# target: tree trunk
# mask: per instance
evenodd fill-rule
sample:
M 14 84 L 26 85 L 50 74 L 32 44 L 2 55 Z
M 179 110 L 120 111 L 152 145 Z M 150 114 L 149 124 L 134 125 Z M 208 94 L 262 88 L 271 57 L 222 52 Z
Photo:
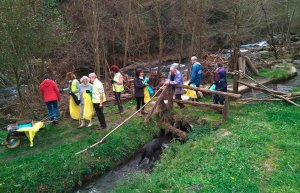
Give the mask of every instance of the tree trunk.
M 15 77 L 16 83 L 16 88 L 18 95 L 18 99 L 19 97 L 21 111 L 19 112 L 21 112 L 21 116 L 24 117 L 25 113 L 24 115 L 24 103 L 23 96 L 21 90 L 20 76 L 17 70 L 17 69 L 14 68 L 13 71 Z
M 123 64 L 123 69 L 126 65 L 127 57 L 127 55 L 129 44 L 129 36 L 130 32 L 131 18 L 131 5 L 132 1 L 130 0 L 128 0 L 128 15 L 126 28 L 125 41 L 124 51 Z
M 182 24 L 181 29 L 182 27 L 181 32 L 180 42 L 179 55 L 179 63 L 178 70 L 180 70 L 183 56 L 184 39 L 185 32 L 185 28 L 186 22 L 185 24 L 186 12 L 186 0 L 181 0 L 182 16 Z
M 154 12 L 155 12 L 155 16 L 157 24 L 157 28 L 159 37 L 159 53 L 158 60 L 159 60 L 158 64 L 158 68 L 157 73 L 158 71 L 158 75 L 159 77 L 161 73 L 160 70 L 162 64 L 163 54 L 163 46 L 164 40 L 162 28 L 161 24 L 161 20 L 160 9 L 159 1 L 156 0 L 156 6 Z
M 277 51 L 276 44 L 274 37 L 274 34 L 273 25 L 269 23 L 269 19 L 268 18 L 267 13 L 263 5 L 263 1 L 261 0 L 261 8 L 263 12 L 264 16 L 264 18 L 266 25 L 269 37 L 270 37 L 271 43 L 271 49 L 273 50 L 275 59 L 278 59 L 278 55 Z
M 93 0 L 92 3 L 92 16 L 93 24 L 92 28 L 93 32 L 93 39 L 94 55 L 95 69 L 96 73 L 100 79 L 101 72 L 100 63 L 100 56 L 99 39 L 99 27 L 97 19 L 97 0 Z
M 234 31 L 232 40 L 232 44 L 233 56 L 232 55 L 233 61 L 233 70 L 234 70 L 238 71 L 239 69 L 238 65 L 239 49 L 240 40 L 239 39 L 240 21 L 240 15 L 239 8 L 240 7 L 236 6 L 234 12 L 235 10 L 234 19 L 234 26 L 233 24 Z M 233 87 L 233 92 L 237 94 L 238 92 L 238 80 L 239 76 L 234 76 Z
M 195 33 L 197 21 L 196 17 L 194 17 L 193 25 L 192 30 L 191 42 L 190 47 L 189 59 L 193 56 L 194 52 L 194 45 Z M 191 62 L 188 62 L 188 66 L 187 77 L 188 81 L 190 78 Z

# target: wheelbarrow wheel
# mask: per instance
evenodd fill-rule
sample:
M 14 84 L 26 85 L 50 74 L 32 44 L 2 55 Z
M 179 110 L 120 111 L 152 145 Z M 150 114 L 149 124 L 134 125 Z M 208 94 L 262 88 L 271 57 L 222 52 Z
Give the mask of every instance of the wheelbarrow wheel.
M 9 144 L 5 146 L 8 148 L 11 149 L 17 148 L 20 144 L 21 142 L 21 139 L 20 138 L 16 136 L 12 136 L 8 141 Z

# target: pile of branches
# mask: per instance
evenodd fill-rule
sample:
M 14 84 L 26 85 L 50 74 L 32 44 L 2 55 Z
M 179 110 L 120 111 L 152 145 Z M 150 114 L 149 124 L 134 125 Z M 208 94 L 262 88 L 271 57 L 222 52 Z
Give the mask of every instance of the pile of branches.
M 246 103 L 260 101 L 286 101 L 286 102 L 296 106 L 299 107 L 300 105 L 296 103 L 293 101 L 292 100 L 299 98 L 300 98 L 300 93 L 288 93 L 274 90 L 267 87 L 257 81 L 248 75 L 240 71 L 234 71 L 235 75 L 237 76 L 241 75 L 247 79 L 255 83 L 255 85 L 241 81 L 238 81 L 239 83 L 244 85 L 252 89 L 256 90 L 269 94 L 270 97 L 268 98 L 261 99 L 253 98 L 241 99 L 240 98 L 239 103 Z

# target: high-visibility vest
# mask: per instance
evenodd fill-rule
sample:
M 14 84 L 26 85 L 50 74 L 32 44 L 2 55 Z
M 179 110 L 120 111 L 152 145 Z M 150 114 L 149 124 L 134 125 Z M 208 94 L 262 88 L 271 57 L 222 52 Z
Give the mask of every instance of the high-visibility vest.
M 92 102 L 95 103 L 100 103 L 100 91 L 102 92 L 103 96 L 103 102 L 107 101 L 106 100 L 106 98 L 103 85 L 98 79 L 96 79 L 93 84 L 92 98 Z
M 113 86 L 113 91 L 118 92 L 123 92 L 124 91 L 124 87 L 123 84 L 120 85 L 116 83 L 114 83 Z M 113 80 L 117 82 L 119 82 L 119 78 L 123 75 L 119 72 L 117 73 L 115 73 L 114 76 Z
M 76 79 L 72 80 L 71 87 L 71 89 L 70 87 L 72 93 L 73 92 L 78 98 L 79 96 L 79 88 L 77 86 L 78 81 L 79 80 Z

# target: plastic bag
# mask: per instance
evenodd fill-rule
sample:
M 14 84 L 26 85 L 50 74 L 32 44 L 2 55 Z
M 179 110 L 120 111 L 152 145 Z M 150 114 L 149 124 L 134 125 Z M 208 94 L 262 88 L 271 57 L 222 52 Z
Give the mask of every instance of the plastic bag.
M 92 118 L 94 114 L 94 109 L 91 97 L 89 94 L 90 93 L 83 93 L 84 107 L 83 115 L 83 119 L 91 121 L 89 120 L 92 120 Z
M 147 87 L 145 87 L 144 90 L 144 102 L 146 103 L 150 101 L 151 99 L 150 94 Z
M 186 89 L 186 93 L 190 98 L 195 99 L 197 98 L 197 94 L 196 91 L 188 89 Z M 196 87 L 194 86 L 196 85 L 192 84 L 189 86 Z
M 216 85 L 214 84 L 212 84 L 209 89 L 210 90 L 215 91 L 216 89 Z
M 72 119 L 79 120 L 80 118 L 80 106 L 76 104 L 73 98 L 74 97 L 70 97 L 69 103 L 70 115 Z
M 150 95 L 151 96 L 155 95 L 154 94 L 154 92 L 151 86 L 149 85 L 148 84 L 147 88 Z
M 40 129 L 44 127 L 44 123 L 42 122 L 38 122 L 36 123 L 30 127 L 24 127 L 17 130 L 19 132 L 24 132 L 29 140 L 30 142 L 30 147 L 33 147 L 34 145 L 33 140 L 36 134 Z

